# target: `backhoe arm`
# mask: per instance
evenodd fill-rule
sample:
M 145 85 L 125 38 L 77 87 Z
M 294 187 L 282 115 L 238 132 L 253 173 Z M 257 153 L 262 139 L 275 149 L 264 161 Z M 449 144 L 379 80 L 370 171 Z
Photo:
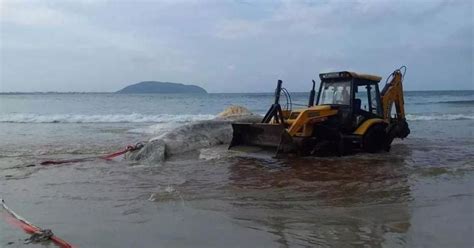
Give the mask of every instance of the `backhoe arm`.
M 392 105 L 395 105 L 397 119 L 405 119 L 404 100 L 402 81 L 403 81 L 403 75 L 399 68 L 391 74 L 391 78 L 390 82 L 386 84 L 381 93 L 381 100 L 383 107 L 384 118 L 386 121 L 390 121 L 391 115 Z
M 407 68 L 403 66 L 399 69 L 396 70 L 389 76 L 390 82 L 386 84 L 381 93 L 381 99 L 383 110 L 383 115 L 385 120 L 390 123 L 390 130 L 389 131 L 393 137 L 405 138 L 410 132 L 406 120 L 404 104 L 404 96 L 402 82 Z M 395 118 L 391 117 L 392 113 L 393 105 L 395 106 L 396 114 Z M 401 71 L 402 68 L 405 68 L 404 72 Z

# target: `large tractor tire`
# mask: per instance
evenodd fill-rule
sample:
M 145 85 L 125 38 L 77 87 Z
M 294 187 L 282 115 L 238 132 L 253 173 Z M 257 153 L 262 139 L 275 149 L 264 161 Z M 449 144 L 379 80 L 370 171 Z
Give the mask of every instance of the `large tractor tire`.
M 387 150 L 387 142 L 388 136 L 386 132 L 386 129 L 384 125 L 377 124 L 369 128 L 363 137 L 362 147 L 364 151 L 371 153 L 374 153 L 379 152 L 383 150 Z

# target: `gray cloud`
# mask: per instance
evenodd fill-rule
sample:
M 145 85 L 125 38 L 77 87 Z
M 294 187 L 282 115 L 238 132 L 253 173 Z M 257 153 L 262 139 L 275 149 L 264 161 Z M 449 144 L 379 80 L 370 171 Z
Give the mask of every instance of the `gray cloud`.
M 348 69 L 385 76 L 398 66 L 405 64 L 409 67 L 406 89 L 416 90 L 435 89 L 473 89 L 473 7 L 471 1 L 336 1 L 248 1 L 115 1 L 81 1 L 2 1 L 0 12 L 0 91 L 113 91 L 133 82 L 148 80 L 159 80 L 199 84 L 212 92 L 242 92 L 271 91 L 277 79 L 283 79 L 288 89 L 295 91 L 307 91 L 311 81 L 319 72 Z

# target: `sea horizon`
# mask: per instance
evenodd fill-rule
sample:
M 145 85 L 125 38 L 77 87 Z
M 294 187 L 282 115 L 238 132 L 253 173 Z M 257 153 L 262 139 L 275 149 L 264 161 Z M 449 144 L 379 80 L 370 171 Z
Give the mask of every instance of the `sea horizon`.
M 16 92 L 17 91 L 9 92 L 4 92 L 0 91 L 0 95 L 18 95 L 41 94 L 114 94 L 118 93 L 117 91 L 113 92 L 114 91 L 69 91 L 28 91 L 22 92 L 24 91 Z M 194 95 L 205 94 L 274 94 L 274 92 L 272 91 L 264 92 L 218 92 L 196 93 L 119 93 L 125 95 L 131 94 L 130 95 L 138 94 L 136 95 L 144 95 L 148 94 L 152 95 L 159 94 L 167 94 L 171 95 L 176 94 L 185 94 L 183 95 L 190 94 Z M 404 90 L 404 92 L 470 92 L 470 91 L 474 92 L 474 89 L 447 89 L 445 90 L 433 89 L 431 90 Z M 303 91 L 290 91 L 290 93 L 298 94 L 309 93 L 309 89 L 307 92 Z M 316 92 L 318 91 L 316 88 Z

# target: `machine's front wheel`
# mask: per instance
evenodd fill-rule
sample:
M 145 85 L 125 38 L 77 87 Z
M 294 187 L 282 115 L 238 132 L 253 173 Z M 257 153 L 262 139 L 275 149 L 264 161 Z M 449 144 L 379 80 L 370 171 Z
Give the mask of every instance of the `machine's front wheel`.
M 388 137 L 384 126 L 382 125 L 374 125 L 368 129 L 363 138 L 362 147 L 365 151 L 371 153 L 375 153 L 384 150 L 388 150 L 384 147 L 387 145 L 387 139 Z

